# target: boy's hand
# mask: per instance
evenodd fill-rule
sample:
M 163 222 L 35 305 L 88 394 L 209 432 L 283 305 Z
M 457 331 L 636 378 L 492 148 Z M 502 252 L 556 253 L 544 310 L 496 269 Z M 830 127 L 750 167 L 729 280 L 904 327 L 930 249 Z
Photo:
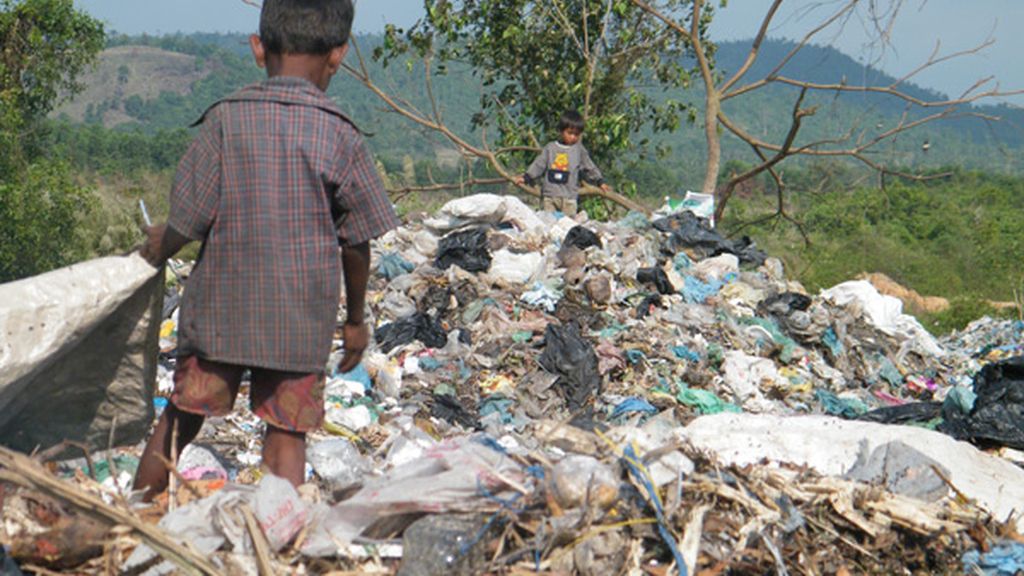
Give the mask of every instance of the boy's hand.
M 347 322 L 343 325 L 344 355 L 337 367 L 337 371 L 341 373 L 346 373 L 353 369 L 360 363 L 363 353 L 367 347 L 369 342 L 369 330 L 365 323 L 351 324 Z
M 601 190 L 606 193 L 611 193 L 612 189 L 607 183 L 603 183 L 599 186 Z
M 514 180 L 515 183 L 519 185 L 524 185 L 525 183 L 525 177 L 522 175 L 518 175 Z
M 163 243 L 166 232 L 167 224 L 159 224 L 161 225 L 143 227 L 143 232 L 148 236 L 140 248 L 140 255 L 145 259 L 153 266 L 158 268 L 163 265 L 166 259 L 162 256 L 163 250 Z

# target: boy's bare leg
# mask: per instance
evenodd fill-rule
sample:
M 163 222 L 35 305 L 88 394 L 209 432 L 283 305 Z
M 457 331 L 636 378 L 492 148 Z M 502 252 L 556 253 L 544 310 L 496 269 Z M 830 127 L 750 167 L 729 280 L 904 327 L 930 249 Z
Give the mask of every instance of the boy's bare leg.
M 158 455 L 170 461 L 171 453 L 171 444 L 175 421 L 178 428 L 177 444 L 175 453 L 180 455 L 182 450 L 195 438 L 201 428 L 205 418 L 203 416 L 181 411 L 172 403 L 167 406 L 147 443 L 140 460 L 133 485 L 133 490 L 148 489 L 143 499 L 148 502 L 165 490 L 168 484 L 169 472 L 164 462 Z
M 302 432 L 294 432 L 267 425 L 262 454 L 263 465 L 273 474 L 287 480 L 297 487 L 303 483 L 305 478 L 305 458 L 306 434 Z

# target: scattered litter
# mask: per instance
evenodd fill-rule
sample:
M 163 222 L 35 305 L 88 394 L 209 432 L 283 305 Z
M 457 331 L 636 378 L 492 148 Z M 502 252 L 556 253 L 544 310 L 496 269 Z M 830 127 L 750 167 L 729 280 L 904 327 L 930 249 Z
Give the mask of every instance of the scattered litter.
M 324 428 L 307 434 L 307 483 L 298 489 L 259 470 L 261 423 L 240 397 L 234 414 L 209 419 L 198 440 L 180 455 L 172 489 L 147 507 L 135 501 L 127 486 L 138 457 L 137 438 L 107 424 L 90 434 L 91 446 L 44 444 L 34 459 L 0 448 L 3 573 L 40 569 L 78 573 L 300 573 L 457 574 L 502 573 L 649 574 L 945 573 L 1014 574 L 1023 568 L 1018 533 L 1024 529 L 1024 322 L 979 319 L 960 332 L 936 339 L 868 282 L 847 282 L 813 295 L 787 279 L 781 262 L 762 253 L 750 239 L 725 239 L 706 220 L 706 198 L 673 203 L 652 222 L 639 213 L 608 224 L 535 212 L 516 198 L 486 194 L 461 198 L 376 240 L 367 303 L 374 338 L 360 365 L 348 374 L 326 373 Z M 165 407 L 172 383 L 180 287 L 172 282 L 150 340 L 159 342 L 156 397 L 145 397 L 145 413 Z M 332 360 L 344 353 L 339 330 Z

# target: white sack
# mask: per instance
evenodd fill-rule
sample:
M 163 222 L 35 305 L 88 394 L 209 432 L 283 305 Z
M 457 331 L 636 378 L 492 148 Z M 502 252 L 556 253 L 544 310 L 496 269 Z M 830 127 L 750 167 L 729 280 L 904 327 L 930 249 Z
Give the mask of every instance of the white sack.
M 496 251 L 493 255 L 488 274 L 513 284 L 525 284 L 541 276 L 544 271 L 544 257 L 540 254 L 535 252 L 519 254 L 503 249 Z
M 0 435 L 5 444 L 24 451 L 55 445 L 64 439 L 89 442 L 94 448 L 107 448 L 109 428 L 115 428 L 114 445 L 137 443 L 149 429 L 153 415 L 152 398 L 156 377 L 159 322 L 162 302 L 162 275 L 137 254 L 96 259 L 0 286 L 0 391 Z
M 439 231 L 448 231 L 471 224 L 496 224 L 504 222 L 510 223 L 521 231 L 527 231 L 543 228 L 543 223 L 532 210 L 516 197 L 491 194 L 477 194 L 453 200 L 444 205 L 432 218 L 428 218 L 424 223 L 429 227 Z

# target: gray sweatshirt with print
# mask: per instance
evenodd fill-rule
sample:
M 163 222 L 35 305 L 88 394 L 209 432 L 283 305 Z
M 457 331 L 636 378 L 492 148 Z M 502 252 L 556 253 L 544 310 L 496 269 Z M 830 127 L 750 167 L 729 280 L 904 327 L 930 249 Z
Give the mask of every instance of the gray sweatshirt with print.
M 580 179 L 598 186 L 603 182 L 603 176 L 591 159 L 587 150 L 578 142 L 570 146 L 555 141 L 546 145 L 524 174 L 525 180 L 531 185 L 539 181 L 542 196 L 549 197 L 577 199 Z

